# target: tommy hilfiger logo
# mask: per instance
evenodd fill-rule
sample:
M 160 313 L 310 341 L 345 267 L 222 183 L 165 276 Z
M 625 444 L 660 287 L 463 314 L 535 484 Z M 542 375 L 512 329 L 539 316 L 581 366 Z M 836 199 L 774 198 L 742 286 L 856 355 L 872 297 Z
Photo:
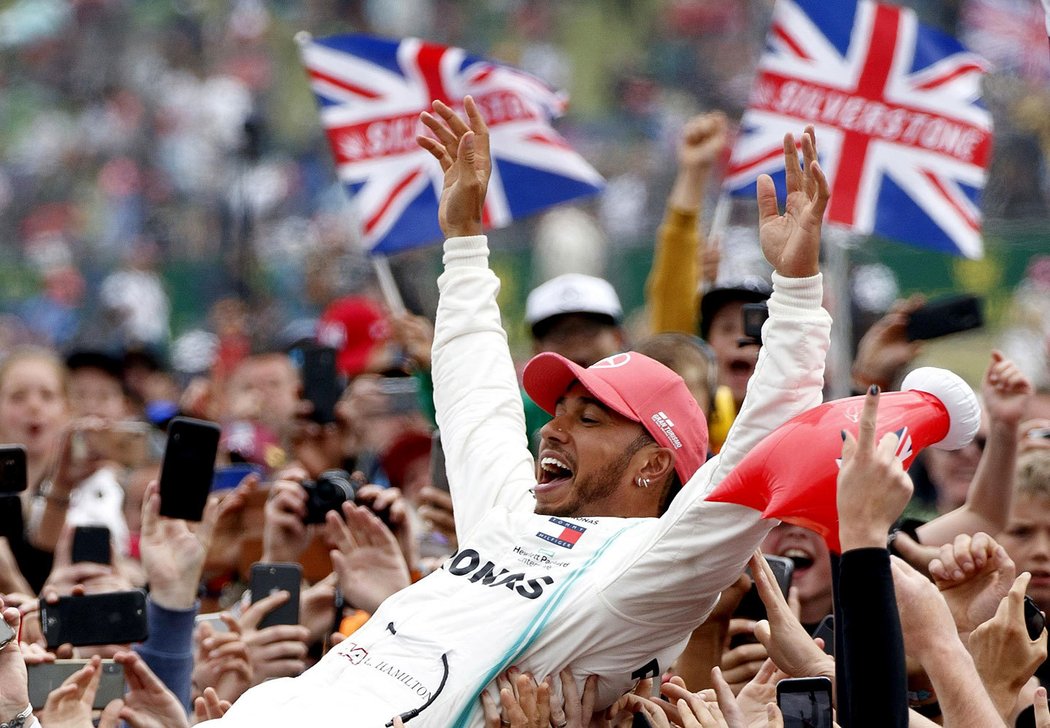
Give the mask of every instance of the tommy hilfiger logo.
M 560 532 L 555 528 L 548 527 L 543 531 L 537 533 L 536 536 L 548 542 L 567 549 L 572 549 L 586 530 L 587 528 L 553 517 L 548 520 L 556 527 L 560 527 Z M 545 532 L 550 530 L 552 533 Z

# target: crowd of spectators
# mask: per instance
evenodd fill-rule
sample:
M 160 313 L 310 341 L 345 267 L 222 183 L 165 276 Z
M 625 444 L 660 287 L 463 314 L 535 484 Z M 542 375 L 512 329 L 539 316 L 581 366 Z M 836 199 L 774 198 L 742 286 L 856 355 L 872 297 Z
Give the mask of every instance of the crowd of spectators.
M 42 285 L 13 287 L 0 337 L 0 441 L 25 448 L 26 491 L 0 499 L 0 597 L 15 639 L 0 650 L 0 722 L 27 708 L 34 673 L 65 658 L 84 661 L 73 675 L 31 705 L 42 726 L 180 726 L 222 716 L 247 690 L 273 678 L 297 676 L 365 623 L 386 599 L 439 568 L 457 548 L 456 519 L 435 440 L 430 317 L 388 312 L 372 293 L 355 255 L 340 190 L 333 186 L 308 95 L 292 110 L 284 93 L 303 80 L 275 58 L 276 36 L 292 25 L 422 34 L 462 45 L 471 4 L 347 2 L 301 8 L 243 0 L 230 5 L 54 1 L 30 23 L 23 3 L 6 8 L 7 85 L 0 186 L 7 261 Z M 1032 627 L 1050 604 L 1050 318 L 1045 260 L 1033 260 L 1018 297 L 1019 319 L 978 384 L 985 414 L 974 442 L 959 451 L 923 453 L 908 476 L 867 426 L 845 440 L 838 494 L 842 555 L 830 554 L 823 538 L 797 525 L 776 525 L 762 549 L 793 563 L 792 588 L 783 594 L 760 553 L 722 598 L 672 667 L 597 711 L 593 682 L 509 671 L 483 699 L 487 727 L 625 726 L 751 726 L 780 725 L 775 684 L 786 677 L 827 677 L 833 684 L 839 725 L 1050 726 L 1046 697 L 1047 631 Z M 744 331 L 743 305 L 768 299 L 771 287 L 761 274 L 728 282 L 699 229 L 731 124 L 746 99 L 748 66 L 727 50 L 759 42 L 766 3 L 680 2 L 655 4 L 625 35 L 620 57 L 598 62 L 585 47 L 550 43 L 567 9 L 555 3 L 500 3 L 481 10 L 471 29 L 495 51 L 556 82 L 583 84 L 569 136 L 612 182 L 595 211 L 613 247 L 640 236 L 657 240 L 646 293 L 648 321 L 631 327 L 616 289 L 593 275 L 558 276 L 533 290 L 521 320 L 535 352 L 558 352 L 583 367 L 630 347 L 678 371 L 709 420 L 711 456 L 719 452 L 744 404 L 761 346 Z M 215 483 L 200 523 L 162 516 L 158 479 L 167 428 L 177 414 L 217 422 L 221 431 Z M 62 598 L 145 589 L 148 639 L 121 645 L 48 645 L 40 615 Z M 861 340 L 851 366 L 855 393 L 894 389 L 920 351 L 904 332 L 921 299 L 898 300 Z M 1035 60 L 999 80 L 997 124 L 1021 146 L 1047 144 L 1045 89 L 1033 90 L 1044 70 Z M 231 293 L 196 303 L 208 319 L 178 320 L 162 274 L 185 260 L 220 261 L 208 280 Z M 1002 173 L 990 212 L 1009 219 L 1046 217 L 1046 183 L 1039 167 Z M 331 421 L 319 421 L 305 396 L 304 352 L 320 344 L 334 348 L 341 392 Z M 255 562 L 300 564 L 299 593 L 250 594 L 248 577 Z M 355 495 L 312 524 L 309 486 L 334 470 L 345 471 Z M 975 31 L 978 5 L 925 2 L 919 12 L 948 28 Z M 107 564 L 74 559 L 77 528 L 105 526 L 112 546 Z M 567 3 L 578 21 L 633 26 L 641 9 L 613 2 L 600 22 L 585 3 Z M 124 697 L 96 707 L 100 682 L 112 663 L 124 671 Z M 549 415 L 525 396 L 525 420 L 534 449 Z M 752 583 L 766 609 L 764 621 L 735 611 Z M 296 598 L 295 623 L 265 626 L 266 615 Z M 1021 152 L 998 163 L 1029 165 L 1038 155 Z M 864 422 L 874 420 L 877 396 L 868 394 Z M 833 614 L 835 645 L 820 629 Z M 728 111 L 693 116 L 698 105 Z

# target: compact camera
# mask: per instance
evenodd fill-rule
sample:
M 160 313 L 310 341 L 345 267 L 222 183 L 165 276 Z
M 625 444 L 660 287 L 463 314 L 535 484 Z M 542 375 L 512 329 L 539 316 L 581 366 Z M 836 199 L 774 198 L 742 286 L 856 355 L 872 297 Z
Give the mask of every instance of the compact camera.
M 355 502 L 357 487 L 346 471 L 339 469 L 332 469 L 322 472 L 315 481 L 304 480 L 301 487 L 307 492 L 307 510 L 304 523 L 309 524 L 319 524 L 324 522 L 326 513 L 332 510 L 340 510 L 345 501 Z

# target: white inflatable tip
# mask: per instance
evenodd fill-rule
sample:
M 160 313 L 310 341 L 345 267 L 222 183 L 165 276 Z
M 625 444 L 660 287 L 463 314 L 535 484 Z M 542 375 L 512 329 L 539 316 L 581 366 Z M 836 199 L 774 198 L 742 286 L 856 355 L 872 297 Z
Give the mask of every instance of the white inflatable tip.
M 944 450 L 957 450 L 970 443 L 978 431 L 981 419 L 981 408 L 977 397 L 968 384 L 960 377 L 949 370 L 932 367 L 921 367 L 910 372 L 903 380 L 901 389 L 925 392 L 932 395 L 942 402 L 948 412 L 950 424 L 948 432 L 942 440 L 931 446 Z

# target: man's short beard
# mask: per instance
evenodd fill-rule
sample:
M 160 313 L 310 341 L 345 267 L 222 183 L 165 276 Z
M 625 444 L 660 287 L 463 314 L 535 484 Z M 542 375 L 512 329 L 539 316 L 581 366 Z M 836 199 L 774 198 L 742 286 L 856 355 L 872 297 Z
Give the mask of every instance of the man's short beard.
M 565 505 L 552 504 L 549 510 L 537 504 L 535 514 L 542 515 L 572 517 L 583 515 L 597 515 L 586 513 L 586 507 L 597 501 L 606 499 L 616 491 L 632 458 L 643 446 L 656 443 L 648 433 L 642 432 L 621 454 L 585 480 L 573 480 L 572 499 Z M 621 514 L 600 514 L 608 516 L 616 516 Z

